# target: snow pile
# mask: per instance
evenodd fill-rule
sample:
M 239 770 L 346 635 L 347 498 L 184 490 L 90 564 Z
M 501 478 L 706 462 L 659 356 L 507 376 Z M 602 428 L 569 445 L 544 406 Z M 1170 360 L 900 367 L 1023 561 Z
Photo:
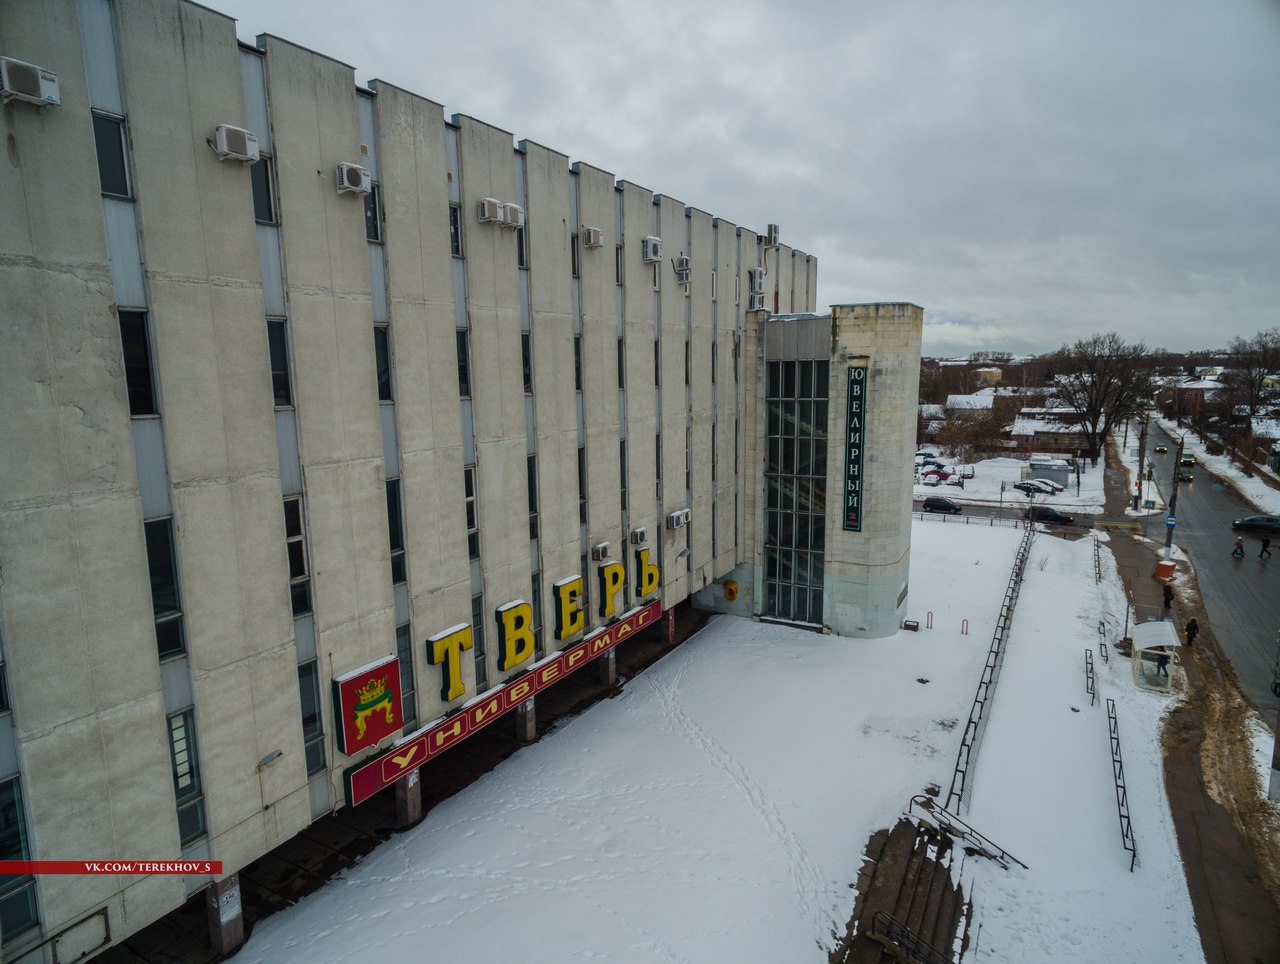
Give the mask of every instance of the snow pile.
M 851 914 L 863 847 L 873 830 L 893 824 L 911 797 L 933 783 L 945 794 L 1021 531 L 1012 528 L 916 523 L 909 614 L 922 628 L 880 640 L 850 640 L 723 616 L 607 700 L 541 738 L 300 904 L 259 923 L 239 958 L 248 961 L 388 959 L 567 961 L 822 961 Z M 1095 586 L 1091 539 L 1070 543 L 1042 534 L 1033 545 L 993 712 L 978 761 L 969 821 L 1032 868 L 1012 874 L 976 857 L 962 871 L 977 903 L 972 960 L 1201 961 L 1160 776 L 1157 728 L 1168 699 L 1131 689 L 1126 660 L 1098 658 L 1100 700 L 1092 707 L 1084 693 L 1083 648 L 1094 645 L 1098 620 L 1124 611 L 1115 575 Z M 1119 841 L 1104 696 L 1117 699 L 1132 816 L 1142 862 L 1134 874 Z

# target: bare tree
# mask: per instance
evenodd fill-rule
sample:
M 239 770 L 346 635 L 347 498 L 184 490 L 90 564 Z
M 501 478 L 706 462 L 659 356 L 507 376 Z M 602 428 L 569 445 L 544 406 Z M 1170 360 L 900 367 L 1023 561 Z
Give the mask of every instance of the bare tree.
M 1117 333 L 1095 334 L 1070 346 L 1064 345 L 1049 361 L 1056 376 L 1051 397 L 1072 414 L 1085 438 L 1091 460 L 1095 466 L 1106 439 L 1116 425 L 1139 410 L 1146 402 L 1152 391 L 1152 353 L 1142 343 L 1128 344 Z
M 1240 415 L 1250 420 L 1273 401 L 1277 393 L 1263 386 L 1268 377 L 1280 373 L 1280 328 L 1274 328 L 1247 338 L 1234 337 L 1228 347 L 1232 357 L 1232 368 L 1223 375 L 1224 399 L 1230 415 Z

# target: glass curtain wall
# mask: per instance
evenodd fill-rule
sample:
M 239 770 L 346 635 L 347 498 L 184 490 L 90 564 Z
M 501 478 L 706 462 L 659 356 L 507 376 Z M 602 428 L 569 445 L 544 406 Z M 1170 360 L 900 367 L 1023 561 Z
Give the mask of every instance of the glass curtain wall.
M 826 360 L 773 361 L 768 364 L 767 395 L 766 541 L 765 614 L 776 619 L 821 625 L 823 621 L 823 576 L 824 568 L 829 364 Z

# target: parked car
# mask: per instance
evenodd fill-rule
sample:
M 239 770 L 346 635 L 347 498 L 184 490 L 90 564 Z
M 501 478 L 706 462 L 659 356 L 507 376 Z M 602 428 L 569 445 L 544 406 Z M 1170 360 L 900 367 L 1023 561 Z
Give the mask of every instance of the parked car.
M 1050 524 L 1063 525 L 1075 525 L 1074 518 L 1047 506 L 1030 506 L 1024 513 L 1024 519 Z
M 1046 491 L 1050 491 L 1054 493 L 1062 492 L 1065 486 L 1052 480 L 1044 478 L 1035 478 L 1028 481 L 1030 481 L 1046 488 Z
M 1251 515 L 1233 521 L 1232 528 L 1237 530 L 1267 532 L 1280 532 L 1280 516 L 1260 515 Z
M 1154 451 L 1159 454 L 1163 454 L 1168 452 L 1168 446 L 1163 444 L 1155 445 Z
M 961 504 L 949 498 L 938 496 L 928 496 L 923 500 L 922 511 L 927 512 L 940 512 L 956 514 L 960 513 L 963 508 Z
M 921 480 L 921 484 L 927 486 L 936 486 L 940 484 L 940 476 L 935 473 L 930 473 L 923 476 Z
M 938 455 L 935 451 L 927 449 L 923 449 L 916 452 L 916 457 L 924 459 L 937 459 Z
M 1054 494 L 1054 490 L 1049 485 L 1041 484 L 1043 480 L 1026 480 L 1014 483 L 1012 487 L 1028 495 L 1045 495 Z

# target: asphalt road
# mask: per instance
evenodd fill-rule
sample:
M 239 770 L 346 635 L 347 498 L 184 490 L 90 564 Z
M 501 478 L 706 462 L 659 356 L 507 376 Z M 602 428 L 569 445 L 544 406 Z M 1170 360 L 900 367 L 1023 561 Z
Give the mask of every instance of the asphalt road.
M 1192 559 L 1206 611 L 1216 637 L 1237 672 L 1242 690 L 1261 712 L 1268 724 L 1274 727 L 1280 702 L 1271 692 L 1280 620 L 1280 545 L 1272 549 L 1275 554 L 1271 560 L 1258 560 L 1261 535 L 1243 533 L 1245 550 L 1243 560 L 1230 557 L 1236 534 L 1230 527 L 1233 520 L 1259 511 L 1199 464 L 1193 468 L 1194 481 L 1178 485 L 1174 542 Z M 1155 477 L 1165 498 L 1169 499 L 1177 442 L 1153 425 L 1148 456 L 1154 465 Z M 1149 516 L 1143 521 L 1144 534 L 1163 543 L 1166 532 L 1165 516 Z M 1153 450 L 1156 444 L 1167 444 L 1170 452 L 1156 455 Z

